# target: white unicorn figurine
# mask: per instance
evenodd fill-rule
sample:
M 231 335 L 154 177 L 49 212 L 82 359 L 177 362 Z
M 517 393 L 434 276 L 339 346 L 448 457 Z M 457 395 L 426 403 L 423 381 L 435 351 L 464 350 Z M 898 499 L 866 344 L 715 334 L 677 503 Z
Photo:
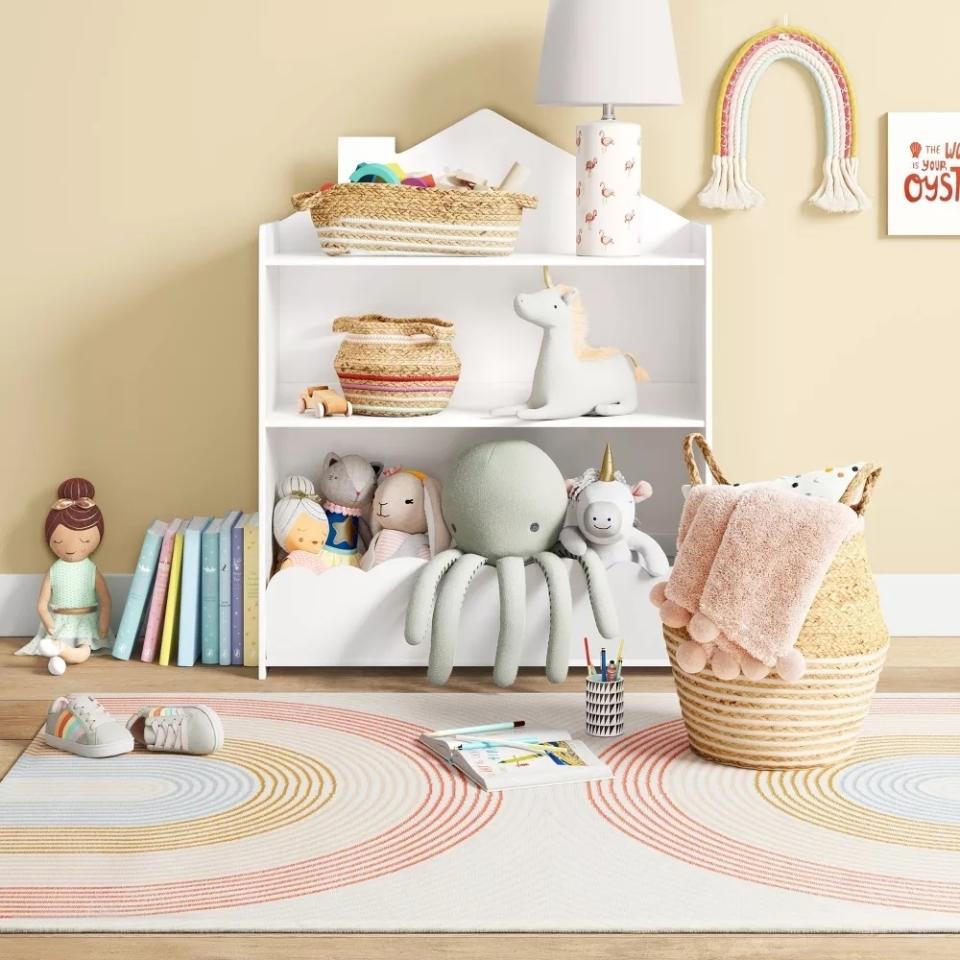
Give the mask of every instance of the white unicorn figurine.
M 610 347 L 593 347 L 587 343 L 588 322 L 578 291 L 567 285 L 553 285 L 547 267 L 543 272 L 546 289 L 530 294 L 520 294 L 515 298 L 514 309 L 521 318 L 543 329 L 541 346 L 530 395 L 527 404 L 493 409 L 493 417 L 515 416 L 527 420 L 547 420 L 573 418 L 586 415 L 614 416 L 632 413 L 638 407 L 637 382 L 649 380 L 648 375 L 632 355 Z

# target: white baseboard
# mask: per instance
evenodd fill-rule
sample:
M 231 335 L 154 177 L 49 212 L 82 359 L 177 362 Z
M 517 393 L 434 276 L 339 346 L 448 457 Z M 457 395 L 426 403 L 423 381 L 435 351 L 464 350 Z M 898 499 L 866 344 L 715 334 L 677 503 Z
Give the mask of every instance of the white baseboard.
M 876 579 L 886 622 L 892 636 L 960 637 L 960 574 L 879 574 Z M 39 624 L 36 607 L 42 577 L 38 574 L 0 574 L 0 636 L 34 636 Z M 113 602 L 113 629 L 117 628 L 132 577 L 128 574 L 106 574 Z
M 0 574 L 0 636 L 7 637 L 34 636 L 39 627 L 37 604 L 42 578 L 41 574 Z M 116 632 L 132 578 L 130 574 L 105 574 L 112 601 L 112 628 Z
M 884 616 L 891 635 L 925 637 L 960 637 L 960 574 L 878 574 L 876 579 Z

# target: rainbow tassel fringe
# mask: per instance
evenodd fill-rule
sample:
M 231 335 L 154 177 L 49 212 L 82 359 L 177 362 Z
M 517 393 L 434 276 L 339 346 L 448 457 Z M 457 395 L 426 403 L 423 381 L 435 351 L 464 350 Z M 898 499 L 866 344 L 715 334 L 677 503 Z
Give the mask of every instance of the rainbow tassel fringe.
M 732 210 L 749 209 L 763 202 L 763 196 L 749 181 L 746 158 L 749 109 L 756 84 L 771 64 L 782 59 L 794 60 L 809 70 L 817 83 L 824 109 L 826 155 L 823 163 L 824 179 L 809 201 L 827 212 L 857 212 L 868 208 L 871 202 L 858 183 L 857 132 L 856 104 L 847 71 L 839 57 L 827 44 L 806 30 L 792 27 L 775 27 L 752 36 L 734 56 L 723 78 L 717 105 L 711 179 L 698 196 L 703 207 Z

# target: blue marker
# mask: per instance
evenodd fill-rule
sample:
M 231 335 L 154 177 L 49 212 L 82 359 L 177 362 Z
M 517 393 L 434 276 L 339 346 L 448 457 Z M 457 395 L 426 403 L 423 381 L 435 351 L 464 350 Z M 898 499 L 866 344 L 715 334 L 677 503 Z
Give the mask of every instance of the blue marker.
M 601 652 L 601 661 L 600 682 L 606 682 L 606 672 L 607 658 L 606 649 L 602 647 Z

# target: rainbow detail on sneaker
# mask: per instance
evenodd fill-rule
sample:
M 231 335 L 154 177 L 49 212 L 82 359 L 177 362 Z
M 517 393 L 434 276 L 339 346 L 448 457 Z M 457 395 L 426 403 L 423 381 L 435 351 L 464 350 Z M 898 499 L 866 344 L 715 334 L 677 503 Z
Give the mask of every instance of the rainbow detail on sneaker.
M 120 721 L 113 718 L 95 698 L 83 694 L 57 698 L 50 706 L 43 734 L 45 742 L 50 746 L 86 758 L 103 758 L 131 752 L 134 747 L 133 737 Z
M 138 743 L 143 744 L 148 751 L 197 755 L 210 754 L 221 748 L 224 742 L 224 733 L 221 719 L 210 707 L 203 705 L 184 705 L 180 706 L 158 706 L 142 708 L 127 721 L 127 728 Z

